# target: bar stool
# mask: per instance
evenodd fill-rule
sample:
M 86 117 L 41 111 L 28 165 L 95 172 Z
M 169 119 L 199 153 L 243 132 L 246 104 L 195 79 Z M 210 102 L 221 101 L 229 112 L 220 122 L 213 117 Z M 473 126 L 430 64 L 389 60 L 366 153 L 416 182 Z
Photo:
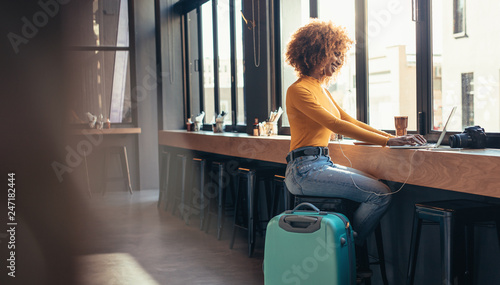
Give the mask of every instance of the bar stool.
M 191 190 L 189 193 L 185 193 L 185 198 L 183 207 L 184 211 L 183 213 L 186 224 L 188 224 L 190 217 L 194 214 L 200 216 L 200 222 L 199 226 L 200 230 L 204 228 L 203 227 L 205 216 L 205 210 L 208 205 L 205 201 L 206 172 L 207 160 L 203 158 L 193 157 L 191 161 L 192 162 L 191 173 Z M 192 201 L 190 203 L 186 201 Z
M 160 205 L 165 202 L 165 211 L 168 201 L 163 201 L 167 199 L 170 174 L 170 163 L 171 153 L 167 151 L 163 150 L 161 153 L 160 160 L 160 183 L 159 196 L 157 206 L 158 208 L 162 206 Z
M 341 213 L 347 216 L 349 220 L 352 220 L 354 211 L 357 209 L 358 203 L 348 199 L 329 197 L 307 196 L 297 196 L 296 194 L 294 201 L 295 206 L 301 203 L 306 202 L 312 203 L 321 210 Z M 357 255 L 360 259 L 359 261 L 360 267 L 368 269 L 370 265 L 379 265 L 382 281 L 384 285 L 389 285 L 386 271 L 384 250 L 381 227 L 379 223 L 374 232 L 376 245 L 377 249 L 378 257 L 375 261 L 370 262 L 366 242 L 364 246 L 357 248 L 362 251 L 357 253 Z M 371 285 L 371 273 L 361 276 L 365 285 Z
M 248 255 L 250 258 L 253 254 L 255 245 L 255 228 L 259 226 L 260 222 L 260 213 L 256 204 L 255 201 L 258 201 L 259 195 L 259 190 L 258 186 L 259 182 L 263 181 L 266 188 L 269 188 L 273 172 L 269 169 L 261 168 L 250 169 L 239 167 L 236 182 L 236 197 L 234 209 L 234 217 L 232 239 L 231 237 L 230 248 L 232 249 L 234 244 L 236 232 L 236 228 L 241 228 L 247 230 L 248 234 Z M 243 211 L 246 216 L 247 221 L 246 226 L 238 223 L 238 216 L 239 208 L 244 205 L 244 196 L 246 190 L 246 213 Z M 267 202 L 266 198 L 266 207 L 268 207 Z M 270 193 L 266 190 L 266 194 Z
M 472 284 L 473 279 L 474 243 L 474 223 L 478 222 L 495 221 L 499 244 L 500 246 L 500 205 L 496 205 L 480 202 L 461 199 L 463 200 L 450 200 L 419 203 L 415 205 L 413 227 L 410 250 L 407 280 L 406 284 L 414 284 L 415 271 L 422 225 L 423 221 L 430 221 L 439 224 L 440 228 L 441 241 L 442 275 L 442 284 L 448 285 L 457 284 Z
M 177 209 L 179 206 L 181 213 L 181 217 L 183 217 L 185 202 L 186 177 L 187 160 L 187 156 L 183 154 L 177 154 L 176 156 L 175 167 L 173 167 L 174 173 L 173 177 L 174 177 L 173 185 L 171 193 L 168 195 L 172 197 L 166 201 L 172 200 L 172 215 L 175 215 Z M 167 209 L 167 205 L 165 209 Z
M 291 204 L 293 199 L 293 195 L 289 192 L 284 181 L 285 177 L 281 175 L 276 174 L 273 178 L 272 184 L 273 196 L 270 213 L 272 217 L 273 217 L 282 212 L 286 210 L 289 210 L 293 208 Z M 284 207 L 280 208 L 281 201 Z
M 106 193 L 107 188 L 107 184 L 109 180 L 122 180 L 130 194 L 134 194 L 133 193 L 130 180 L 130 174 L 126 146 L 116 146 L 107 148 L 104 156 L 104 172 L 103 177 L 102 196 Z M 116 154 L 120 162 L 121 168 L 121 177 L 108 177 L 109 162 L 111 154 Z
M 227 170 L 227 162 L 216 161 L 212 161 L 211 166 L 211 170 L 209 174 L 209 179 L 213 182 L 208 185 L 213 186 L 214 190 L 216 189 L 216 193 L 207 193 L 208 203 L 208 208 L 205 228 L 205 232 L 208 233 L 210 228 L 211 216 L 214 215 L 217 217 L 217 239 L 220 240 L 221 238 L 223 228 L 225 212 L 226 212 L 226 200 L 228 191 L 226 190 L 231 190 L 231 185 L 234 180 L 233 176 Z M 214 208 L 214 204 L 216 204 Z M 213 187 L 206 187 L 211 188 Z

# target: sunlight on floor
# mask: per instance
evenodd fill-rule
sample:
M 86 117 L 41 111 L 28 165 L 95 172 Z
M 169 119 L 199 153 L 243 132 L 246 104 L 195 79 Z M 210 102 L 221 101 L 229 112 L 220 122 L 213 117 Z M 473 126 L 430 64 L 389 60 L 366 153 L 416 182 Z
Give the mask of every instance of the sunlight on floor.
M 135 285 L 139 284 L 144 285 L 159 285 L 130 254 L 124 253 L 110 253 L 106 254 L 94 254 L 77 257 L 82 279 L 80 284 L 85 285 L 115 285 Z

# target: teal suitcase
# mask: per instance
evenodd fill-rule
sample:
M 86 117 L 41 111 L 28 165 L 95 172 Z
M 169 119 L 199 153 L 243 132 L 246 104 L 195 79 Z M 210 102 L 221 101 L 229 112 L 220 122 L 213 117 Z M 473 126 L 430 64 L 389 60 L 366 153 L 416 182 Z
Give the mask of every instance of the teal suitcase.
M 273 217 L 268 224 L 265 238 L 264 261 L 264 277 L 266 285 L 290 284 L 311 285 L 356 285 L 356 265 L 352 229 L 348 219 L 342 214 L 330 212 L 323 212 L 310 203 L 302 203 L 294 209 Z M 311 210 L 300 210 L 305 207 Z

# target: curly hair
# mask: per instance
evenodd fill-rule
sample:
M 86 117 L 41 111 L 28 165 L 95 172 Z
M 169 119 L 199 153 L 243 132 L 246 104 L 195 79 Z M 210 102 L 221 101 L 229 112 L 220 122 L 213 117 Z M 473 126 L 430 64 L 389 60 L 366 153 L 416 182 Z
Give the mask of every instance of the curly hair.
M 334 25 L 331 21 L 323 21 L 316 19 L 312 19 L 309 23 L 297 30 L 291 37 L 286 49 L 285 58 L 286 62 L 294 68 L 299 77 L 310 74 L 317 66 L 323 66 L 327 64 L 327 60 L 331 58 L 335 55 L 341 62 L 332 77 L 329 78 L 325 77 L 322 83 L 327 84 L 338 75 L 339 71 L 345 62 L 347 52 L 351 47 L 354 41 L 350 39 L 344 27 Z

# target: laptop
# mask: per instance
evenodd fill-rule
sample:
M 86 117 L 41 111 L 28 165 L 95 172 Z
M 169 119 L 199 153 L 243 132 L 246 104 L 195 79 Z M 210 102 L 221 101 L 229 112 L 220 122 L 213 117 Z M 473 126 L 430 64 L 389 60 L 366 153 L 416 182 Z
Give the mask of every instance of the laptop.
M 444 126 L 441 134 L 437 142 L 438 143 L 428 143 L 420 145 L 413 145 L 393 146 L 389 146 L 389 148 L 404 149 L 434 149 L 438 148 L 441 144 L 446 134 L 446 130 L 449 122 L 451 118 L 455 112 L 457 107 L 455 106 L 454 106 L 451 111 L 451 112 L 448 117 Z M 459 150 L 458 148 L 454 148 L 454 149 L 450 148 L 446 148 L 446 150 Z M 439 150 L 443 150 L 445 149 L 441 149 Z

